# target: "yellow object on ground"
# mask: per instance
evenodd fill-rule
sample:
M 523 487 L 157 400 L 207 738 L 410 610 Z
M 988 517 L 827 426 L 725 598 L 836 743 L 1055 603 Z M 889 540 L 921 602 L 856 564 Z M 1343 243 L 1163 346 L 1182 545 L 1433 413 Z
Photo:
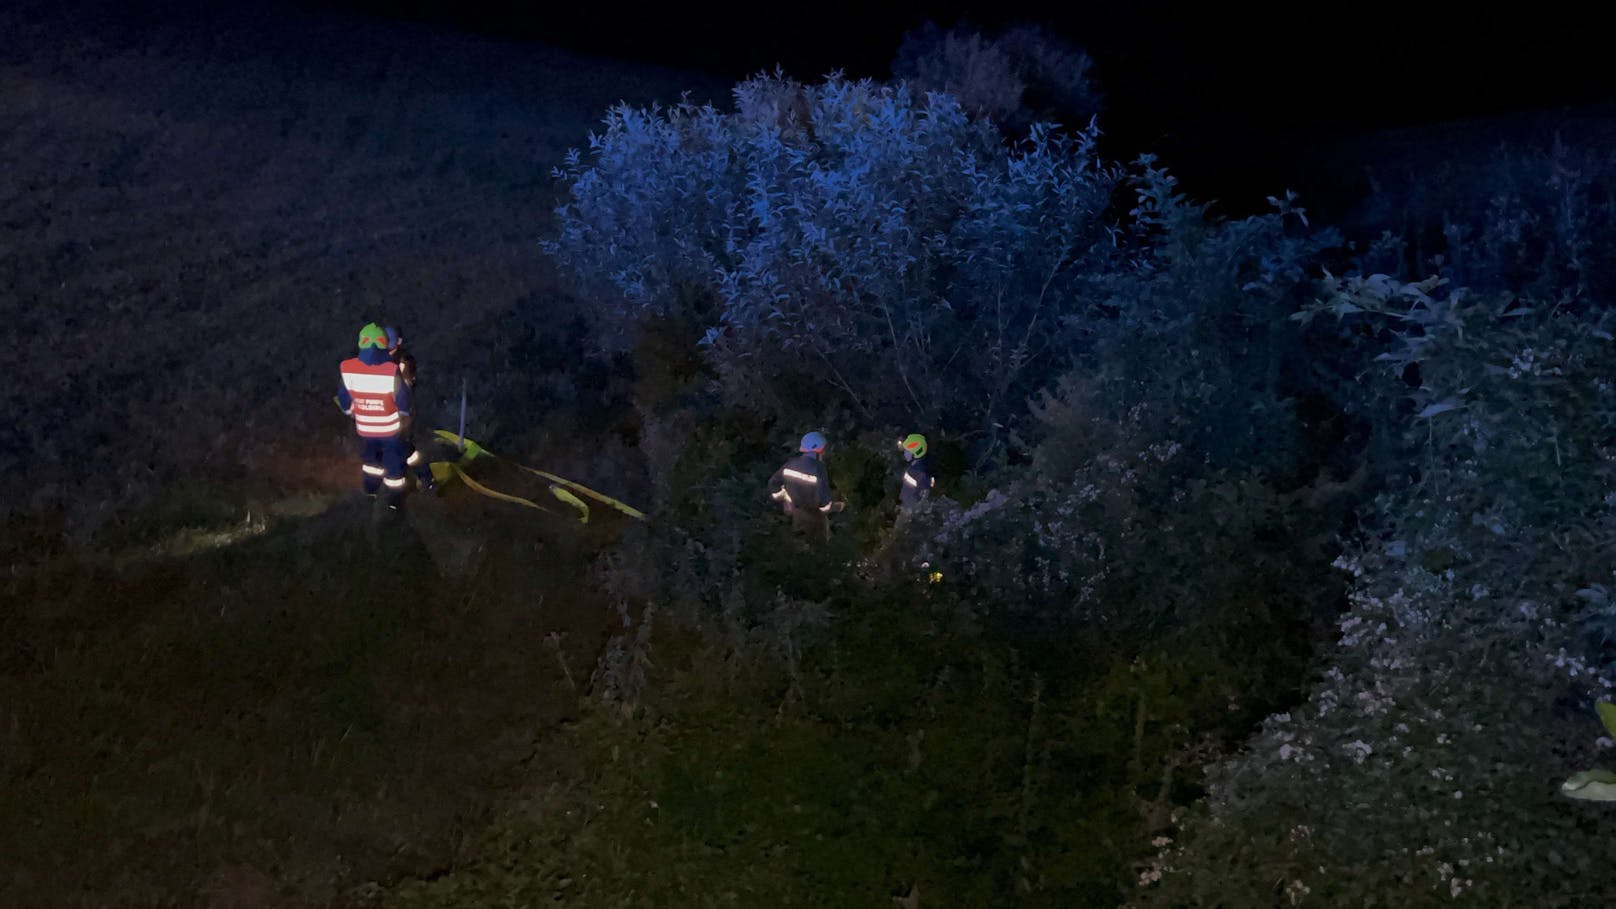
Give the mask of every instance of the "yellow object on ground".
M 583 494 L 615 509 L 629 516 L 642 521 L 646 520 L 645 514 L 639 510 L 620 501 L 600 493 L 582 485 L 547 472 L 522 465 L 517 463 L 518 468 L 554 482 L 560 486 Z
M 548 490 L 559 500 L 575 507 L 580 512 L 580 522 L 588 524 L 589 514 L 589 506 L 570 492 L 558 485 L 551 485 Z
M 552 482 L 551 491 L 556 498 L 579 509 L 582 515 L 580 521 L 588 522 L 589 506 L 572 493 L 579 493 L 611 507 L 629 516 L 642 521 L 646 520 L 646 515 L 638 509 L 575 482 L 556 475 L 520 464 L 514 464 L 520 469 Z M 463 462 L 482 456 L 499 457 L 468 438 L 464 439 Z M 445 442 L 459 446 L 462 440 L 458 433 L 440 429 L 435 431 L 435 435 Z M 433 469 L 436 475 L 439 462 L 434 462 Z
M 435 482 L 440 485 L 447 483 L 458 475 L 459 471 L 452 462 L 442 461 L 434 461 L 429 464 Z
M 528 499 L 499 492 L 485 486 L 473 479 L 456 465 L 450 462 L 431 462 L 434 478 L 438 483 L 446 483 L 449 479 L 457 477 L 475 492 L 494 499 L 524 506 L 549 513 L 555 512 Z

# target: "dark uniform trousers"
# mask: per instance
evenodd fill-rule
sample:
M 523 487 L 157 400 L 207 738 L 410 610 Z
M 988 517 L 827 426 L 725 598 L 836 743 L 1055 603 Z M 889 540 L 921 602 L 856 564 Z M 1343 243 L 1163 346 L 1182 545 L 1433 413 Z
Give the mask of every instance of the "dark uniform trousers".
M 430 464 L 413 443 L 413 417 L 405 417 L 399 436 L 400 445 L 406 465 L 414 471 L 420 488 L 429 488 L 434 482 Z M 400 346 L 390 353 L 391 359 L 399 365 L 401 376 L 414 392 L 417 374 L 415 357 Z

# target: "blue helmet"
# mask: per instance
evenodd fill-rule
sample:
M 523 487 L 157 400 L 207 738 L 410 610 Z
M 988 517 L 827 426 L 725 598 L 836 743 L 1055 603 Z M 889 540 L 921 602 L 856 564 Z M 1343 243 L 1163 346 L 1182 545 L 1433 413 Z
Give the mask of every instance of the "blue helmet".
M 799 450 L 805 453 L 819 453 L 823 452 L 827 444 L 826 438 L 820 433 L 816 431 L 811 431 L 802 437 Z
M 403 339 L 399 330 L 396 326 L 389 325 L 385 329 L 389 351 L 395 349 L 401 345 Z

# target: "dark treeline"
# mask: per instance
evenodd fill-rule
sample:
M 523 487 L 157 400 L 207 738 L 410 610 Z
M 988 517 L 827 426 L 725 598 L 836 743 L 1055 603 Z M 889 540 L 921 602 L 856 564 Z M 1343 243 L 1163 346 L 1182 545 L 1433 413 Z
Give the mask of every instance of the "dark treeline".
M 459 3 L 442 0 L 267 0 L 232 5 L 180 0 L 135 5 L 78 0 L 64 7 L 39 3 L 41 10 L 138 37 L 155 27 L 239 16 L 299 18 L 309 12 L 408 22 L 512 41 L 558 46 L 604 57 L 653 63 L 735 80 L 780 66 L 797 79 L 812 79 L 837 69 L 856 77 L 887 78 L 895 46 L 929 21 L 946 27 L 959 23 L 991 33 L 1020 24 L 1037 25 L 1087 50 L 1106 94 L 1103 148 L 1118 160 L 1149 151 L 1162 157 L 1193 192 L 1233 213 L 1252 214 L 1275 185 L 1296 189 L 1321 212 L 1340 213 L 1369 187 L 1361 172 L 1374 155 L 1341 156 L 1378 131 L 1492 115 L 1610 102 L 1616 89 L 1599 35 L 1578 5 L 1489 4 L 1457 16 L 1438 6 L 1350 5 L 1281 16 L 1203 4 L 1005 4 L 831 3 L 763 15 L 741 3 L 681 7 L 637 6 L 604 24 L 595 7 L 493 0 Z
M 1319 167 L 1343 141 L 1385 129 L 1612 100 L 1616 87 L 1603 44 L 1578 4 L 1484 4 L 1459 14 L 1437 5 L 1358 4 L 1311 8 L 1302 14 L 1194 3 L 1142 4 L 821 3 L 763 14 L 743 3 L 637 8 L 605 27 L 594 8 L 498 0 L 458 3 L 441 0 L 308 0 L 304 6 L 343 9 L 577 49 L 602 56 L 645 61 L 737 79 L 780 66 L 795 78 L 811 79 L 839 69 L 854 77 L 887 78 L 894 46 L 928 21 L 946 27 L 961 23 L 991 33 L 1019 24 L 1037 25 L 1086 49 L 1107 97 L 1104 148 L 1117 159 L 1148 151 L 1160 155 L 1199 197 L 1218 200 L 1227 210 L 1251 214 L 1275 185 L 1297 189 L 1316 205 L 1339 211 L 1368 187 L 1360 173 L 1367 160 L 1346 161 L 1345 172 L 1321 174 Z

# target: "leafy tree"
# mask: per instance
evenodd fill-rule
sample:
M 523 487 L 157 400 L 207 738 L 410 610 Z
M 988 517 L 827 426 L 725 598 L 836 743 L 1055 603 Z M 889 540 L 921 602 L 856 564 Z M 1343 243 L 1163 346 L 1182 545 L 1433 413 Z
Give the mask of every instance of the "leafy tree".
M 1120 173 L 1095 158 L 1093 131 L 1068 135 L 1040 125 L 1014 148 L 968 118 L 953 96 L 833 77 L 818 85 L 802 85 L 777 76 L 752 79 L 736 87 L 734 113 L 692 104 L 611 111 L 588 156 L 574 152 L 561 172 L 571 199 L 559 208 L 560 231 L 545 248 L 602 300 L 601 320 L 609 335 L 626 338 L 641 314 L 675 315 L 679 298 L 711 301 L 700 340 L 727 400 L 774 415 L 815 415 L 841 405 L 866 422 L 920 423 L 955 432 L 984 431 L 1069 362 L 1071 322 L 1118 254 L 1103 214 Z
M 1051 121 L 1079 127 L 1090 123 L 1101 113 L 1102 101 L 1091 79 L 1092 60 L 1079 48 L 1037 26 L 1017 25 L 989 38 L 963 24 L 947 30 L 930 23 L 905 36 L 892 65 L 893 76 L 918 91 L 942 91 L 955 96 L 969 115 L 992 122 L 1008 135 L 1022 135 L 1034 122 Z

